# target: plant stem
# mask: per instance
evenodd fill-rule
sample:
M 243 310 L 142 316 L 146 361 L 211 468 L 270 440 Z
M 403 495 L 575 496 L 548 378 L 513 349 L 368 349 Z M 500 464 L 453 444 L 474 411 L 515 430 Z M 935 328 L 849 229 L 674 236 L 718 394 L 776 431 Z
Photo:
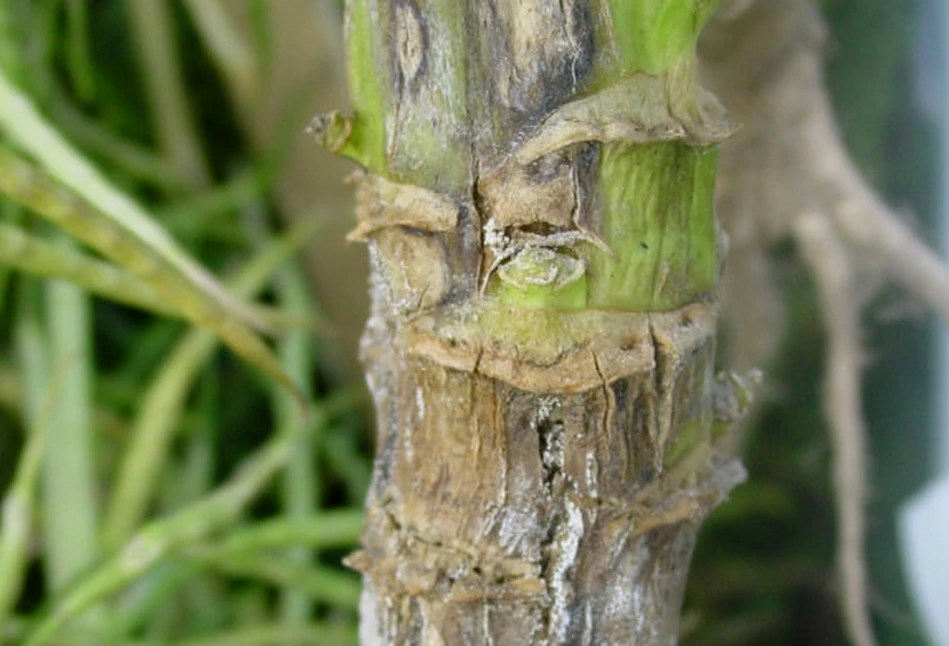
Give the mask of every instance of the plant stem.
M 676 639 L 682 593 L 698 526 L 707 513 L 744 474 L 737 463 L 715 452 L 712 401 L 720 243 L 712 207 L 717 142 L 729 132 L 720 108 L 696 83 L 695 47 L 699 31 L 717 3 L 707 0 L 602 0 L 466 3 L 449 0 L 348 0 L 347 36 L 354 115 L 317 119 L 314 129 L 328 147 L 361 163 L 367 171 L 357 189 L 359 227 L 350 236 L 370 243 L 373 310 L 362 346 L 378 417 L 377 455 L 361 552 L 350 563 L 364 574 L 362 643 L 673 644 Z

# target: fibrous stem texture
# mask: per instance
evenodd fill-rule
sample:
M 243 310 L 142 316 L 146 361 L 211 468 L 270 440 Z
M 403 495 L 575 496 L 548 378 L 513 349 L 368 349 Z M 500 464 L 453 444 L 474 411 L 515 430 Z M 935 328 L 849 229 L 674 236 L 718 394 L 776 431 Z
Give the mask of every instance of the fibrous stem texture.
M 364 340 L 363 355 L 378 416 L 377 455 L 363 546 L 349 562 L 364 573 L 361 636 L 363 644 L 673 644 L 692 547 L 702 518 L 742 476 L 741 467 L 715 450 L 719 388 L 713 374 L 721 245 L 712 207 L 718 142 L 730 132 L 720 107 L 696 82 L 695 40 L 716 3 L 700 0 L 352 0 L 347 3 L 347 38 L 354 114 L 322 117 L 314 126 L 326 145 L 365 167 L 356 177 L 359 224 L 350 237 L 368 242 L 371 251 L 373 311 Z

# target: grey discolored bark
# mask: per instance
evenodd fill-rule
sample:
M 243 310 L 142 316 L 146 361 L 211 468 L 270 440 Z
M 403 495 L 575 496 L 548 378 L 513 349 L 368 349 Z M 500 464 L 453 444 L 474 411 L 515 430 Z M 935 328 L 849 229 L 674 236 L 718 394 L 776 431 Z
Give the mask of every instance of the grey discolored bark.
M 446 357 L 396 349 L 394 337 L 384 332 L 366 343 L 380 415 L 380 451 L 371 498 L 365 552 L 353 560 L 368 573 L 363 604 L 363 643 L 476 644 L 674 644 L 683 589 L 699 521 L 741 475 L 738 467 L 699 449 L 675 469 L 662 471 L 657 438 L 675 433 L 708 402 L 699 394 L 709 386 L 712 347 L 709 321 L 695 320 L 683 332 L 682 312 L 663 316 L 616 315 L 612 322 L 626 335 L 610 341 L 628 345 L 630 360 L 613 380 L 590 369 L 587 380 L 537 388 L 508 374 L 446 366 Z M 604 355 L 588 346 L 575 351 L 593 364 Z M 565 361 L 544 370 L 576 369 Z

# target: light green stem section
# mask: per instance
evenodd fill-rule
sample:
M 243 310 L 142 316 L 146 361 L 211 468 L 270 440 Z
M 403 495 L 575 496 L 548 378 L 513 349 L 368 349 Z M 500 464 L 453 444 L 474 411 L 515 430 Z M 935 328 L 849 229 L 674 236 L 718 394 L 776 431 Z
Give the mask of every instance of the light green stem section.
M 376 39 L 381 30 L 373 28 L 370 5 L 376 3 L 372 0 L 347 0 L 346 17 L 346 36 L 351 98 L 356 109 L 352 122 L 352 131 L 344 148 L 338 152 L 353 159 L 373 172 L 384 176 L 386 172 L 386 139 L 384 123 L 384 107 L 381 89 L 389 84 L 389 75 L 384 66 L 375 63 L 373 50 L 382 47 Z
M 620 311 L 669 311 L 711 295 L 718 278 L 718 235 L 713 209 L 718 148 L 710 144 L 727 131 L 694 79 L 695 49 L 699 33 L 718 0 L 598 0 L 591 9 L 598 53 L 592 71 L 577 94 L 544 119 L 518 153 L 530 162 L 587 141 L 597 147 L 591 203 L 581 205 L 581 219 L 599 240 L 569 241 L 543 249 L 522 250 L 499 266 L 489 293 L 517 308 L 573 311 L 588 309 Z M 550 143 L 533 156 L 524 151 L 546 138 Z
M 575 311 L 586 309 L 588 301 L 587 281 L 584 277 L 558 290 L 542 286 L 531 286 L 520 288 L 501 282 L 493 293 L 497 295 L 503 302 L 515 304 L 519 307 L 530 309 L 542 309 L 568 311 Z
M 640 311 L 671 310 L 709 294 L 717 282 L 717 235 L 713 207 L 717 152 L 714 147 L 693 147 L 682 141 L 640 144 L 611 142 L 601 145 L 598 173 L 598 233 L 613 252 L 612 256 L 590 248 L 586 254 L 589 282 L 589 308 Z M 600 60 L 593 76 L 593 88 L 605 87 L 635 73 L 669 77 L 681 65 L 694 58 L 699 34 L 720 0 L 604 0 L 611 24 L 609 30 L 596 34 L 597 39 L 610 44 L 611 55 Z M 695 99 L 673 91 L 669 97 L 672 114 Z M 687 92 L 698 92 L 698 87 L 686 87 Z
M 694 57 L 699 34 L 720 0 L 606 0 L 613 24 L 610 41 L 615 44 L 619 66 L 613 73 L 624 75 L 639 71 L 655 75 L 664 72 L 682 60 Z
M 591 248 L 587 255 L 589 307 L 599 309 L 642 311 L 660 311 L 674 309 L 712 291 L 717 279 L 717 241 L 713 205 L 717 151 L 713 149 L 699 149 L 675 142 L 648 145 L 608 144 L 602 148 L 599 171 L 600 201 L 599 234 L 613 252 L 612 256 Z
M 651 142 L 608 140 L 599 143 L 592 227 L 610 252 L 590 243 L 578 247 L 586 269 L 582 277 L 572 277 L 566 285 L 559 279 L 544 287 L 502 286 L 499 293 L 505 302 L 519 307 L 564 310 L 595 309 L 629 311 L 668 311 L 710 295 L 718 279 L 718 238 L 713 209 L 718 148 L 691 144 L 687 139 Z M 665 93 L 658 96 L 630 97 L 628 111 L 638 105 L 667 105 L 669 121 L 694 114 L 699 108 L 697 87 L 683 70 L 694 57 L 698 34 L 717 2 L 713 0 L 605 0 L 596 36 L 604 52 L 588 83 L 587 91 L 600 91 L 637 75 L 660 76 L 659 81 L 632 85 L 642 93 Z M 520 272 L 555 276 L 556 264 L 569 265 L 570 256 L 549 253 L 545 256 L 535 253 L 531 260 Z M 524 253 L 499 271 L 500 278 L 524 257 Z M 637 117 L 618 113 L 617 119 Z

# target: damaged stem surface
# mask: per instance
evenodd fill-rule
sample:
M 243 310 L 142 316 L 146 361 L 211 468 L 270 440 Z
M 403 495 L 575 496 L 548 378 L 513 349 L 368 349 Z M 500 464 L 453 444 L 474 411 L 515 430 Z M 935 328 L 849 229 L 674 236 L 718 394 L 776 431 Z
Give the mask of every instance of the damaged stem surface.
M 695 536 L 705 515 L 743 475 L 739 465 L 715 452 L 714 359 L 720 243 L 712 207 L 718 142 L 730 130 L 717 103 L 696 84 L 695 41 L 715 2 L 695 0 L 348 0 L 347 31 L 354 116 L 329 115 L 313 125 L 326 145 L 366 167 L 356 178 L 359 225 L 350 237 L 370 243 L 373 308 L 362 349 L 378 414 L 377 455 L 362 550 L 349 559 L 364 575 L 361 639 L 366 644 L 675 644 L 682 595 Z

